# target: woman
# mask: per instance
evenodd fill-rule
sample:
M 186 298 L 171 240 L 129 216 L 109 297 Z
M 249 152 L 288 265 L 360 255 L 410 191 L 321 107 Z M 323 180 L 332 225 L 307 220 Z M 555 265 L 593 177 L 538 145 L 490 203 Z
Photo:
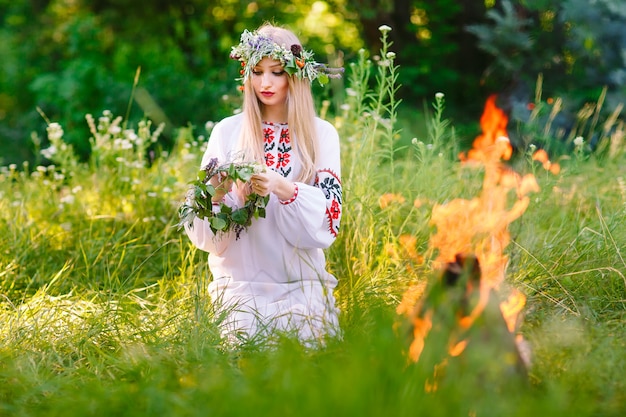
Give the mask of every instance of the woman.
M 335 335 L 338 329 L 337 310 L 332 292 L 338 282 L 325 268 L 324 249 L 329 247 L 337 236 L 341 215 L 342 193 L 340 177 L 340 154 L 338 133 L 332 125 L 316 116 L 311 91 L 311 82 L 324 83 L 337 72 L 313 61 L 311 52 L 304 50 L 296 36 L 286 29 L 266 24 L 254 32 L 243 31 L 240 45 L 233 47 L 231 57 L 241 62 L 244 100 L 242 113 L 227 118 L 214 125 L 202 163 L 203 167 L 216 158 L 222 164 L 234 161 L 257 162 L 267 168 L 251 176 L 249 183 L 235 183 L 217 174 L 210 180 L 216 191 L 212 199 L 214 206 L 242 207 L 249 193 L 269 197 L 264 218 L 254 219 L 249 227 L 240 233 L 231 232 L 215 235 L 207 219 L 196 218 L 186 228 L 187 235 L 197 247 L 209 253 L 209 265 L 213 278 L 209 286 L 210 295 L 224 318 L 222 332 L 229 340 L 238 342 L 259 337 L 266 337 L 277 331 L 296 335 L 301 341 L 317 343 L 327 335 Z

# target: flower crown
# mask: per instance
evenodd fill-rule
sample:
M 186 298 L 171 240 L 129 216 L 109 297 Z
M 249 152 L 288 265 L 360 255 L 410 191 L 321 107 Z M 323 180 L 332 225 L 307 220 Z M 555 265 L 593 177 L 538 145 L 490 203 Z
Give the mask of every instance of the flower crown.
M 276 43 L 270 38 L 261 34 L 244 30 L 241 36 L 240 42 L 237 46 L 233 46 L 230 57 L 241 62 L 242 68 L 240 72 L 242 77 L 238 79 L 244 82 L 249 78 L 253 69 L 263 57 L 267 57 L 279 61 L 283 64 L 285 71 L 290 75 L 295 75 L 300 79 L 307 79 L 311 82 L 317 80 L 321 86 L 328 83 L 330 78 L 340 78 L 344 68 L 330 68 L 323 64 L 316 62 L 313 58 L 313 52 L 305 50 L 298 44 L 291 45 L 289 49 Z

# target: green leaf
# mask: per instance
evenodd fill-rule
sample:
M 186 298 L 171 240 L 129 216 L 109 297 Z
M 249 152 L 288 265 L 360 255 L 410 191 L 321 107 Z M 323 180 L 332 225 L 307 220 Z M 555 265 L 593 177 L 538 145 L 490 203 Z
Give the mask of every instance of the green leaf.
M 295 59 L 293 59 L 291 60 L 285 64 L 284 69 L 289 75 L 292 75 L 296 73 L 298 69 L 298 68 L 295 63 Z
M 210 220 L 211 225 L 212 229 L 219 230 L 223 230 L 227 227 L 227 222 L 223 219 L 219 217 L 212 217 Z
M 249 181 L 254 172 L 252 168 L 250 167 L 241 167 L 239 171 L 239 176 L 241 180 L 245 182 Z
M 236 223 L 241 225 L 245 225 L 248 221 L 249 216 L 248 215 L 247 211 L 244 209 L 240 209 L 235 211 L 232 213 L 232 221 Z

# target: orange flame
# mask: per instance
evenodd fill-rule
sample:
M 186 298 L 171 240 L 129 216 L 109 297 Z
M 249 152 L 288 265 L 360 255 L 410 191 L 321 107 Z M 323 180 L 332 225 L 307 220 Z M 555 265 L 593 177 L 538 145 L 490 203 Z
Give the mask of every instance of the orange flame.
M 504 280 L 508 259 L 505 250 L 510 241 L 508 226 L 524 213 L 530 202 L 529 194 L 540 190 L 533 174 L 522 176 L 500 162 L 511 158 L 512 148 L 506 134 L 507 116 L 495 104 L 495 96 L 491 96 L 487 101 L 481 121 L 483 133 L 475 139 L 472 150 L 461 161 L 472 161 L 484 166 L 485 172 L 481 194 L 473 199 L 455 199 L 445 204 L 435 205 L 432 210 L 431 223 L 436 226 L 437 231 L 430 239 L 430 248 L 439 252 L 436 261 L 440 267 L 455 260 L 456 254 L 475 254 L 481 269 L 479 304 L 465 317 L 459 317 L 457 325 L 460 329 L 467 329 L 483 311 L 493 290 L 498 291 Z M 423 349 L 426 335 L 433 325 L 431 321 L 432 314 L 423 310 L 420 316 L 412 316 L 413 338 L 409 353 L 410 359 L 417 361 Z M 515 331 L 517 319 L 525 303 L 525 296 L 517 290 L 499 306 L 510 333 Z M 467 341 L 452 340 L 448 351 L 451 356 L 459 355 L 465 348 Z M 403 300 L 403 313 L 409 311 L 406 305 L 409 300 L 414 301 L 416 290 Z M 420 300 L 415 305 L 419 311 Z
M 459 158 L 463 161 L 471 160 L 484 162 L 503 159 L 508 161 L 512 155 L 512 149 L 506 128 L 508 123 L 508 118 L 502 109 L 496 107 L 496 95 L 490 95 L 486 101 L 483 113 L 480 120 L 481 129 L 483 133 L 474 139 L 472 148 L 467 155 L 461 154 Z
M 496 289 L 503 280 L 507 259 L 503 252 L 510 240 L 508 225 L 523 214 L 529 203 L 528 193 L 540 190 L 533 175 L 521 176 L 513 170 L 502 165 L 501 160 L 507 160 L 511 157 L 512 148 L 508 140 L 506 130 L 508 119 L 504 112 L 495 105 L 496 96 L 492 95 L 487 100 L 481 122 L 483 133 L 476 138 L 466 160 L 473 159 L 481 162 L 485 168 L 482 192 L 479 196 L 470 200 L 456 199 L 446 204 L 433 206 L 431 222 L 437 226 L 437 233 L 431 237 L 430 246 L 439 250 L 438 261 L 444 263 L 453 261 L 457 253 L 475 253 L 481 265 L 483 285 Z M 517 200 L 508 208 L 510 191 L 516 191 Z
M 500 308 L 504 319 L 506 324 L 509 331 L 513 333 L 516 329 L 517 325 L 517 319 L 520 313 L 525 305 L 526 301 L 526 297 L 518 290 L 513 290 L 510 295 L 508 299 L 504 301 L 500 304 Z
M 551 162 L 547 153 L 544 149 L 537 149 L 532 156 L 532 160 L 540 162 L 545 170 L 549 171 L 556 176 L 560 171 L 560 165 L 557 163 Z
M 385 193 L 379 197 L 379 205 L 381 209 L 384 209 L 394 203 L 403 204 L 405 201 L 405 197 L 400 194 L 389 193 Z

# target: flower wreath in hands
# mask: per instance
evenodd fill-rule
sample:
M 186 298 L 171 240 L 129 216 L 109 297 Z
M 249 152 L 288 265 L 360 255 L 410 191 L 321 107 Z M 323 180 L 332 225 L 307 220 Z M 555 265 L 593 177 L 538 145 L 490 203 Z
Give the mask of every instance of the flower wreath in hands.
M 207 165 L 198 172 L 196 180 L 191 182 L 185 201 L 180 207 L 178 212 L 180 220 L 178 226 L 182 227 L 186 224 L 193 228 L 193 219 L 197 217 L 207 219 L 214 234 L 225 233 L 234 231 L 238 240 L 241 233 L 251 225 L 253 218 L 265 217 L 265 209 L 269 200 L 269 195 L 261 196 L 255 193 L 250 193 L 246 198 L 244 206 L 239 208 L 234 208 L 227 205 L 222 201 L 215 203 L 211 199 L 217 192 L 216 188 L 208 181 L 215 175 L 222 177 L 222 183 L 226 183 L 230 180 L 235 181 L 248 182 L 253 174 L 264 171 L 264 167 L 257 163 L 244 163 L 236 162 L 219 165 L 217 158 L 212 158 Z M 218 209 L 214 210 L 213 206 L 218 204 Z

